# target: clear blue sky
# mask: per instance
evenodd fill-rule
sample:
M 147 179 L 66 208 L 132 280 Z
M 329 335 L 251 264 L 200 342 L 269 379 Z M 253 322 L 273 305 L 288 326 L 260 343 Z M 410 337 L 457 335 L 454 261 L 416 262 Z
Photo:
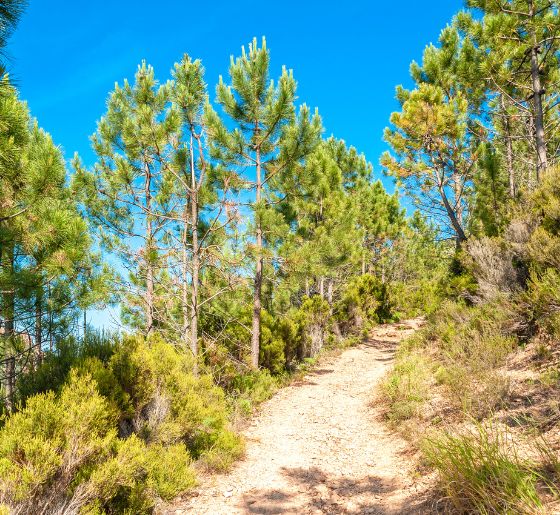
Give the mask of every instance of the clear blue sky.
M 411 60 L 420 58 L 426 44 L 436 41 L 441 30 L 462 5 L 461 0 L 346 1 L 342 2 L 299 1 L 265 2 L 162 0 L 158 1 L 134 0 L 107 1 L 29 0 L 29 5 L 7 49 L 10 60 L 9 69 L 32 113 L 63 149 L 68 160 L 77 151 L 88 165 L 94 162 L 88 139 L 105 110 L 105 102 L 116 81 L 131 78 L 142 58 L 153 66 L 160 81 L 168 80 L 171 66 L 185 53 L 203 60 L 212 99 L 219 74 L 227 75 L 230 55 L 238 55 L 241 47 L 255 37 L 266 36 L 271 55 L 272 77 L 277 77 L 282 65 L 293 69 L 298 85 L 299 100 L 319 109 L 328 135 L 333 134 L 365 153 L 374 166 L 377 178 L 382 176 L 377 160 L 385 147 L 381 136 L 390 114 L 395 109 L 394 90 L 397 84 L 410 84 L 408 70 Z M 96 314 L 97 323 L 105 326 L 106 314 Z M 383 179 L 389 190 L 393 190 L 390 179 Z

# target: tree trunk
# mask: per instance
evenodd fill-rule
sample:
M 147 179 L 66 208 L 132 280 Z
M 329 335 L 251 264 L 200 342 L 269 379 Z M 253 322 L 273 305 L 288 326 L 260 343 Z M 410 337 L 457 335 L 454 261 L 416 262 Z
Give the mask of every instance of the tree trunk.
M 457 247 L 460 247 L 462 243 L 466 241 L 467 239 L 466 235 L 463 229 L 461 224 L 458 219 L 457 215 L 450 204 L 444 189 L 441 185 L 439 188 L 440 195 L 445 208 L 452 227 L 455 233 Z
M 260 347 L 260 337 L 261 297 L 262 285 L 263 263 L 262 248 L 263 250 L 263 238 L 261 221 L 259 216 L 256 216 L 256 251 L 257 255 L 254 281 L 253 304 L 252 327 L 251 350 L 251 364 L 252 368 L 257 369 L 258 367 Z M 260 149 L 257 147 L 256 154 L 256 202 L 258 206 L 261 200 L 262 190 L 261 164 L 260 157 Z
M 146 315 L 145 328 L 146 335 L 150 335 L 153 330 L 154 322 L 154 276 L 152 259 L 153 231 L 152 227 L 151 196 L 151 172 L 147 163 L 145 163 L 145 191 L 146 213 L 146 231 L 145 236 L 146 240 L 145 253 L 146 275 L 145 317 Z
M 509 181 L 509 192 L 510 198 L 514 199 L 516 195 L 516 191 L 515 176 L 513 158 L 513 151 L 511 131 L 512 131 L 510 115 L 508 114 L 503 95 L 501 97 L 502 110 L 504 118 L 506 152 L 506 164 Z
M 8 413 L 12 413 L 14 409 L 14 402 L 15 380 L 15 358 L 12 354 L 5 359 L 5 389 L 6 391 L 5 406 Z
M 537 182 L 539 182 L 543 173 L 547 167 L 547 156 L 544 125 L 544 119 L 542 101 L 542 97 L 544 92 L 541 85 L 539 70 L 538 54 L 539 48 L 536 39 L 536 34 L 533 34 L 533 46 L 531 49 L 531 74 L 533 94 L 534 117 L 535 129 L 535 139 L 537 154 L 537 166 L 536 170 Z M 531 4 L 531 15 L 534 8 Z
M 189 301 L 189 286 L 188 282 L 189 276 L 189 269 L 187 245 L 189 217 L 187 207 L 185 206 L 183 214 L 183 226 L 181 238 L 182 246 L 182 313 L 183 321 L 182 328 L 182 335 L 185 351 L 190 349 L 190 324 Z
M 198 228 L 199 215 L 197 183 L 195 173 L 193 141 L 191 137 L 191 213 L 192 235 L 192 274 L 191 297 L 191 315 L 190 326 L 191 334 L 190 343 L 191 349 L 195 362 L 195 374 L 197 371 L 198 349 L 198 300 L 200 261 L 200 255 Z
M 4 347 L 5 349 L 4 362 L 5 366 L 4 375 L 4 383 L 6 394 L 5 404 L 6 408 L 9 413 L 13 412 L 14 402 L 15 376 L 15 358 L 13 355 L 14 350 L 13 343 L 13 339 L 15 335 L 15 326 L 14 322 L 15 314 L 15 293 L 12 284 L 3 292 L 2 315 L 4 325 L 3 330 L 3 335 L 6 340 Z M 5 261 L 5 266 L 8 271 L 9 283 L 13 283 L 14 253 L 13 243 L 6 246 L 7 253 L 2 257 Z
M 319 279 L 319 294 L 322 300 L 323 298 L 324 300 L 324 277 L 321 276 Z
M 331 278 L 330 277 L 328 281 L 327 296 L 327 300 L 329 305 L 332 305 L 333 303 L 333 288 L 334 280 Z
M 37 368 L 41 364 L 42 360 L 42 337 L 43 339 L 42 330 L 42 290 L 40 286 L 37 290 L 35 304 L 35 330 L 34 353 L 34 364 Z
M 53 333 L 54 329 L 54 325 L 52 305 L 47 307 L 48 319 L 48 327 L 49 347 L 49 351 L 52 353 L 54 350 L 54 335 Z M 50 282 L 48 285 L 48 295 L 49 305 L 52 298 Z

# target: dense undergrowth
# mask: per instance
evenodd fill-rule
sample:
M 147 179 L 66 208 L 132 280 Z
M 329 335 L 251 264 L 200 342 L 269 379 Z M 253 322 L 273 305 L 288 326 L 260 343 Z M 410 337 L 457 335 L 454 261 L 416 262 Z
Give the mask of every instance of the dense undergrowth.
M 60 343 L 56 352 L 46 354 L 41 364 L 18 378 L 16 395 L 18 409 L 14 414 L 4 417 L 0 431 L 0 503 L 12 513 L 58 512 L 87 513 L 149 513 L 159 504 L 187 491 L 196 485 L 197 470 L 224 472 L 243 454 L 244 444 L 235 427 L 279 387 L 314 363 L 320 351 L 354 344 L 372 325 L 392 317 L 387 290 L 373 276 L 365 275 L 350 282 L 339 302 L 332 306 L 318 296 L 306 299 L 285 318 L 278 320 L 265 312 L 263 318 L 262 368 L 251 372 L 247 366 L 231 358 L 226 349 L 211 349 L 196 366 L 191 353 L 166 341 L 161 336 L 141 337 L 90 333 L 85 340 L 68 339 Z
M 440 307 L 428 316 L 424 327 L 400 346 L 395 366 L 381 386 L 381 395 L 387 404 L 387 420 L 402 431 L 422 453 L 425 464 L 437 470 L 444 506 L 451 511 L 462 513 L 549 513 L 560 484 L 558 473 L 558 408 L 554 400 L 560 389 L 557 349 L 560 337 L 558 293 L 560 289 L 558 258 L 560 254 L 560 194 L 557 172 L 551 173 L 541 187 L 521 200 L 501 237 L 471 239 L 457 259 L 460 273 L 452 273 L 440 287 L 441 298 Z

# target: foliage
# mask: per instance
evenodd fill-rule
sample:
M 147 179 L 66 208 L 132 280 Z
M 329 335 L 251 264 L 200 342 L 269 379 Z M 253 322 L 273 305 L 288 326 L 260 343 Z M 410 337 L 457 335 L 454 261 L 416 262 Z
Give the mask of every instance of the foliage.
M 12 508 L 13 513 L 38 513 L 44 510 L 55 511 L 66 509 L 76 511 L 97 507 L 121 512 L 130 509 L 139 514 L 150 510 L 156 497 L 168 499 L 194 485 L 194 475 L 189 465 L 190 458 L 183 445 L 168 446 L 148 445 L 134 435 L 121 441 L 117 436 L 117 414 L 98 392 L 94 381 L 87 375 L 78 376 L 74 371 L 58 397 L 52 392 L 31 397 L 24 409 L 10 418 L 1 430 L 0 461 L 1 465 L 0 500 Z
M 56 366 L 54 356 L 43 364 L 46 378 L 55 370 L 62 374 L 68 365 L 72 367 L 58 394 L 51 391 L 30 396 L 22 410 L 8 418 L 0 432 L 2 436 L 0 486 L 0 501 L 23 513 L 32 513 L 44 506 L 72 506 L 77 512 L 80 508 L 141 513 L 151 511 L 156 498 L 169 499 L 193 486 L 196 479 L 189 463 L 197 458 L 210 469 L 225 470 L 243 453 L 243 444 L 229 426 L 228 411 L 223 391 L 214 385 L 209 375 L 193 376 L 193 357 L 156 338 L 149 341 L 130 337 L 114 344 L 112 356 L 107 355 L 105 342 L 67 351 L 60 365 Z M 94 355 L 95 349 L 104 360 Z
M 345 328 L 361 328 L 366 322 L 377 323 L 383 323 L 391 320 L 392 312 L 387 286 L 381 282 L 378 278 L 369 274 L 359 276 L 352 280 L 347 284 L 339 302 L 336 307 L 337 316 Z
M 506 431 L 498 427 L 478 425 L 468 433 L 458 435 L 446 433 L 425 440 L 423 450 L 429 463 L 438 470 L 445 496 L 458 513 L 508 513 L 531 514 L 544 512 L 537 488 L 537 484 L 542 477 L 535 465 L 528 461 L 520 458 Z
M 413 352 L 402 356 L 381 385 L 381 390 L 384 397 L 389 404 L 388 418 L 394 423 L 420 415 L 423 404 L 428 398 L 428 390 L 431 379 L 431 363 L 420 353 Z

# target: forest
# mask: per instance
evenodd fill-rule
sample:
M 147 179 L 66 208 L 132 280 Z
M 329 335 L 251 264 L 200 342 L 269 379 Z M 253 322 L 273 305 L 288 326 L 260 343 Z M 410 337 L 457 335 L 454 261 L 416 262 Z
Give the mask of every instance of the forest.
M 289 67 L 273 68 L 265 37 L 255 38 L 234 55 L 216 84 L 207 84 L 203 63 L 196 56 L 180 55 L 169 70 L 155 70 L 147 61 L 139 63 L 132 81 L 115 82 L 89 142 L 96 160 L 90 165 L 77 153 L 68 161 L 54 136 L 42 129 L 1 61 L 0 96 L 0 514 L 121 514 L 163 513 L 210 477 L 221 476 L 242 462 L 251 444 L 243 429 L 281 391 L 313 372 L 320 363 L 372 341 L 372 332 L 418 319 L 420 328 L 396 345 L 390 366 L 369 396 L 390 435 L 405 442 L 415 474 L 429 477 L 420 507 L 381 513 L 432 513 L 543 514 L 560 510 L 560 141 L 560 4 L 556 0 L 469 0 L 410 67 L 410 87 L 396 86 L 398 109 L 389 118 L 383 137 L 389 149 L 374 166 L 360 150 L 327 133 L 318 110 L 298 102 L 297 80 Z M 0 1 L 0 48 L 5 48 L 26 7 L 20 0 Z M 110 306 L 119 313 L 119 323 L 109 330 L 88 323 L 88 313 Z M 332 506 L 319 513 L 380 513 L 356 507 L 338 511 Z M 387 192 L 380 175 L 394 179 L 395 193 Z M 225 513 L 270 513 L 232 510 Z

